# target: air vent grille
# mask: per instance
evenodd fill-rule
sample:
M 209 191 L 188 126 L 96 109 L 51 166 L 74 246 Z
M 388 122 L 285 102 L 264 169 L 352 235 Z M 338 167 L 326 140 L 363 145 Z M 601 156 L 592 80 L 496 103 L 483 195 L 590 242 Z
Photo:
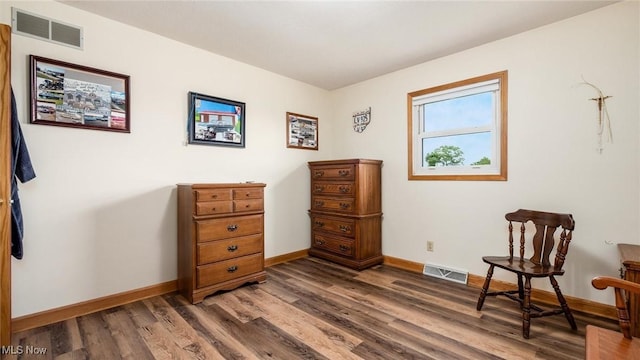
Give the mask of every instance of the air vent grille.
M 431 264 L 425 264 L 423 270 L 423 274 L 426 275 L 443 279 L 459 283 L 466 284 L 468 277 L 468 271 L 450 268 L 439 265 Z
M 47 39 L 49 39 L 49 21 L 45 19 L 22 12 L 14 10 L 14 21 L 13 28 L 17 30 L 15 31 Z
M 12 25 L 13 33 L 39 39 L 42 40 L 81 49 L 83 48 L 83 29 L 80 27 L 63 23 L 53 19 L 48 18 L 24 11 L 16 8 L 12 8 Z

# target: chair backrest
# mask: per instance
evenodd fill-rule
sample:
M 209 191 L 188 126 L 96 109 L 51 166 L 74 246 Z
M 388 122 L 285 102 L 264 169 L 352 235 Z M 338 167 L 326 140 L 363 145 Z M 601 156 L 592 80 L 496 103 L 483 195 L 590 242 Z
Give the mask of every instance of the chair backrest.
M 615 300 L 618 320 L 619 322 L 620 328 L 625 338 L 632 339 L 629 314 L 626 306 L 627 302 L 623 290 L 627 292 L 632 292 L 640 294 L 640 284 L 625 280 L 606 276 L 600 276 L 592 279 L 592 283 L 593 287 L 602 290 L 606 289 L 608 287 L 613 287 L 615 292 Z
M 526 223 L 530 221 L 535 225 L 536 231 L 532 239 L 532 243 L 534 254 L 529 260 L 534 263 L 547 267 L 551 266 L 550 260 L 550 256 L 554 248 L 555 241 L 554 234 L 559 227 L 561 228 L 560 237 L 555 255 L 554 267 L 556 271 L 561 271 L 572 237 L 572 233 L 575 227 L 575 222 L 571 214 L 562 214 L 520 209 L 514 212 L 506 214 L 505 217 L 509 222 L 509 255 L 513 259 L 513 244 L 514 240 L 513 233 L 513 223 L 520 223 L 519 229 L 520 235 L 520 244 L 519 252 L 520 260 L 524 260 L 526 239 L 525 240 Z

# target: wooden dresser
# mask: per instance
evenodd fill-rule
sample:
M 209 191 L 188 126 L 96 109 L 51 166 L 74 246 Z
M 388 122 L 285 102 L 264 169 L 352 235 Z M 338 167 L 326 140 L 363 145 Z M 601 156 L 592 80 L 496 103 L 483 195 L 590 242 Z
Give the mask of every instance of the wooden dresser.
M 359 270 L 382 263 L 381 236 L 381 172 L 382 160 L 349 159 L 347 160 L 323 161 L 309 162 L 311 181 L 311 208 L 309 212 L 311 219 L 311 240 L 310 255 L 322 258 Z
M 230 290 L 249 282 L 262 282 L 266 280 L 266 273 L 264 269 L 264 209 L 263 196 L 265 184 L 259 183 L 239 183 L 235 184 L 178 184 L 178 290 L 192 303 L 199 303 L 207 296 L 221 290 Z
M 626 244 L 618 244 L 618 248 L 622 265 L 621 272 L 621 277 L 626 280 L 636 283 L 640 283 L 640 245 Z M 632 336 L 636 337 L 640 337 L 640 295 L 632 293 L 629 293 L 627 306 L 630 318 L 631 332 Z

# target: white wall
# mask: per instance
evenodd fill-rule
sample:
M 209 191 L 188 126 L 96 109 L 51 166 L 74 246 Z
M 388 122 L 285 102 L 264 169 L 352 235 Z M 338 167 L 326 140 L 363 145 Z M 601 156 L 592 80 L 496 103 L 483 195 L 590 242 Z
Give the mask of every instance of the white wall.
M 33 181 L 19 186 L 25 222 L 24 260 L 12 262 L 13 290 L 13 317 L 19 316 L 176 279 L 176 182 L 240 182 L 249 180 L 265 183 L 265 254 L 267 258 L 308 248 L 308 161 L 331 159 L 331 129 L 328 92 L 287 78 L 185 45 L 54 2 L 2 1 L 0 5 L 0 23 L 11 24 L 11 6 L 84 28 L 84 51 L 16 35 L 12 36 L 12 80 L 23 130 L 37 175 Z M 36 55 L 131 75 L 131 133 L 127 134 L 29 124 L 28 117 L 28 54 Z M 246 149 L 184 144 L 189 91 L 246 102 Z M 320 117 L 319 152 L 286 148 L 285 115 L 288 111 Z
M 596 274 L 617 274 L 617 249 L 604 241 L 639 243 L 638 121 L 640 96 L 638 2 L 614 5 L 568 20 L 329 93 L 319 89 L 53 2 L 1 1 L 0 22 L 10 24 L 11 6 L 84 27 L 85 49 L 81 51 L 15 35 L 12 39 L 12 79 L 24 132 L 38 177 L 19 188 L 25 217 L 25 259 L 13 262 L 13 313 L 15 317 L 176 279 L 176 182 L 235 182 L 252 180 L 266 183 L 266 258 L 308 248 L 308 173 L 306 161 L 357 157 L 383 159 L 383 253 L 389 256 L 462 268 L 482 276 L 486 270 L 480 256 L 506 252 L 503 214 L 519 207 L 573 212 L 578 226 L 561 285 L 568 295 L 609 302 L 611 298 L 590 288 L 589 281 Z M 509 182 L 407 181 L 406 93 L 504 69 L 509 70 Z M 132 134 L 124 134 L 28 124 L 28 54 L 33 54 L 131 75 Z M 188 90 L 247 102 L 247 145 L 246 149 L 184 145 Z M 320 151 L 288 150 L 285 145 L 285 111 L 320 117 Z M 607 145 L 602 155 L 596 154 L 596 111 L 591 88 L 579 85 L 582 76 L 613 96 L 608 102 L 616 142 Z M 353 133 L 351 114 L 372 106 L 373 121 L 364 133 Z M 435 253 L 426 253 L 426 240 L 435 240 Z
M 638 164 L 640 77 L 639 2 L 625 2 L 600 9 L 577 17 L 351 86 L 332 93 L 336 121 L 333 130 L 336 157 L 359 156 L 383 160 L 383 254 L 419 262 L 429 262 L 467 270 L 476 275 L 485 275 L 487 267 L 481 260 L 482 255 L 507 254 L 504 213 L 520 208 L 527 208 L 572 213 L 576 221 L 576 229 L 565 267 L 567 273 L 559 281 L 565 294 L 604 302 L 611 299 L 610 293 L 591 289 L 590 278 L 601 274 L 617 276 L 619 265 L 616 246 L 604 242 L 639 244 L 639 191 Z M 508 182 L 451 181 L 407 181 L 407 93 L 502 70 L 508 70 Z M 598 96 L 592 88 L 581 84 L 583 77 L 601 88 L 610 98 L 607 103 L 613 129 L 614 143 L 606 144 L 603 154 L 597 153 L 597 105 L 588 99 Z M 349 129 L 352 112 L 372 106 L 372 122 L 364 133 L 359 134 Z M 426 252 L 427 240 L 435 241 L 435 252 Z M 515 280 L 496 270 L 495 277 L 514 282 Z M 544 282 L 534 281 L 534 285 L 543 286 Z

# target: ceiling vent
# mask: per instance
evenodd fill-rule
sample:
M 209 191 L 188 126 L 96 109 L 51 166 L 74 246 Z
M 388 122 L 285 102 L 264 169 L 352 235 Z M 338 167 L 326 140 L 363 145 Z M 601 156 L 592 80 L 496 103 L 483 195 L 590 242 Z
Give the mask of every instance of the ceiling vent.
M 12 32 L 16 34 L 22 35 L 54 43 L 68 46 L 83 50 L 83 28 L 76 26 L 62 23 L 56 20 L 44 17 L 18 9 L 12 7 Z
M 465 284 L 467 283 L 468 273 L 466 270 L 455 269 L 434 264 L 428 264 L 428 263 L 424 265 L 423 274 L 459 283 Z

